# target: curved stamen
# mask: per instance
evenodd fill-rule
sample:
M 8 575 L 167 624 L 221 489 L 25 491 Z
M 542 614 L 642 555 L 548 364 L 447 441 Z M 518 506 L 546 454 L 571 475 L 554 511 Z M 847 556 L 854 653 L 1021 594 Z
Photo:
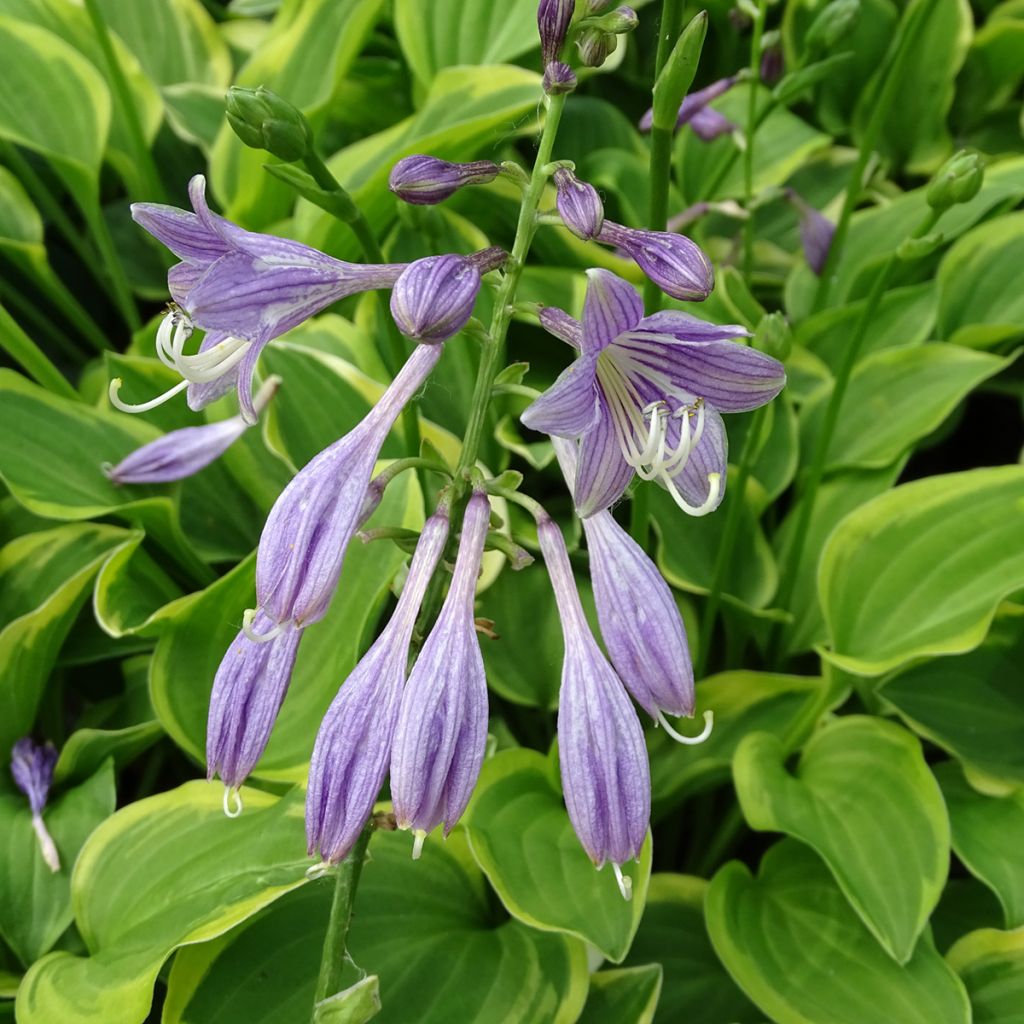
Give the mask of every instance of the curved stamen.
M 679 507 L 693 517 L 701 517 L 706 515 L 716 508 L 721 488 L 721 476 L 718 472 L 708 473 L 709 493 L 702 505 L 696 506 L 689 504 L 679 491 L 671 477 L 665 476 L 662 481 Z
M 284 631 L 286 623 L 276 623 L 265 633 L 256 633 L 252 628 L 252 624 L 259 609 L 246 609 L 243 613 L 242 632 L 251 642 L 259 644 L 269 642 L 275 639 Z
M 714 719 L 713 710 L 706 710 L 703 715 L 705 724 L 701 733 L 694 737 L 684 735 L 675 730 L 668 721 L 663 711 L 659 709 L 657 715 L 657 721 L 664 729 L 667 735 L 680 744 L 689 745 L 697 745 L 703 743 L 711 734 L 713 727 Z
M 140 413 L 148 411 L 163 404 L 188 387 L 189 382 L 184 379 L 157 397 L 146 402 L 135 404 L 125 403 L 118 397 L 118 393 L 123 384 L 122 378 L 113 378 L 110 383 L 108 390 L 108 396 L 112 405 L 120 411 L 130 413 Z
M 223 813 L 229 818 L 236 818 L 240 816 L 243 810 L 243 804 L 239 789 L 234 786 L 225 786 L 223 796 Z
M 624 875 L 618 863 L 613 863 L 612 866 L 619 889 L 622 896 L 625 901 L 631 901 L 632 895 L 632 880 L 628 875 Z

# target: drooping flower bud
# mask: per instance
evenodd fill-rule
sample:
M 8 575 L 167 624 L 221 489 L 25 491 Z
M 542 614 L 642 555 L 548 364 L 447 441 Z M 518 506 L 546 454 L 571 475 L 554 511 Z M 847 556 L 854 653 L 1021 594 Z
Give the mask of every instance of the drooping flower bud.
M 934 211 L 944 211 L 954 205 L 968 202 L 976 196 L 980 190 L 984 180 L 984 164 L 980 154 L 969 150 L 961 150 L 948 160 L 937 173 L 927 189 L 926 198 L 929 205 Z
M 557 191 L 556 201 L 559 214 L 564 224 L 573 234 L 582 239 L 588 240 L 597 236 L 601 230 L 604 220 L 604 211 L 602 202 L 596 190 L 592 185 L 577 178 L 575 174 L 567 168 L 561 167 L 556 170 L 553 176 Z
M 318 851 L 325 862 L 336 863 L 346 856 L 366 823 L 387 774 L 407 670 L 410 642 L 423 596 L 443 552 L 448 533 L 448 510 L 446 504 L 425 522 L 398 603 L 386 627 L 343 684 L 322 721 L 312 756 L 306 805 L 306 824 L 309 853 Z
M 643 731 L 620 679 L 603 655 L 590 630 L 577 592 L 561 530 L 551 519 L 538 520 L 538 537 L 558 606 L 565 646 L 557 725 L 561 778 L 568 814 L 582 846 L 598 868 L 610 859 L 624 899 L 631 897 L 631 880 L 621 872 L 621 864 L 638 857 L 647 832 L 650 813 L 650 776 Z
M 270 90 L 260 86 L 255 89 L 232 86 L 226 96 L 226 117 L 235 133 L 247 147 L 264 150 L 286 162 L 301 161 L 312 145 L 312 134 L 304 116 L 297 108 Z
M 598 29 L 615 35 L 624 34 L 634 31 L 639 26 L 639 19 L 633 7 L 623 5 L 595 20 L 592 26 Z
M 58 757 L 57 751 L 52 744 L 37 745 L 28 737 L 17 740 L 12 749 L 11 773 L 16 785 L 28 798 L 33 828 L 36 834 L 44 861 L 53 873 L 60 870 L 60 857 L 55 844 L 42 818 Z
M 581 62 L 588 67 L 600 67 L 615 50 L 617 45 L 617 37 L 610 33 L 594 28 L 589 28 L 581 32 L 577 40 L 577 46 Z
M 414 829 L 416 840 L 413 856 L 417 858 L 425 835 L 443 822 L 446 836 L 465 810 L 478 777 L 485 751 L 487 728 L 487 685 L 474 618 L 475 592 L 490 515 L 487 495 L 475 490 L 467 505 L 451 587 L 440 613 L 411 672 L 402 701 L 391 761 L 391 790 L 398 827 Z
M 399 278 L 393 289 L 390 302 L 392 316 L 400 331 L 407 336 L 423 343 L 441 343 L 460 331 L 469 320 L 481 285 L 481 275 L 472 263 L 463 256 L 450 254 L 423 258 L 412 263 Z
M 838 43 L 852 31 L 860 15 L 860 0 L 833 0 L 824 7 L 811 24 L 804 39 L 805 45 L 810 53 L 832 53 Z
M 454 163 L 427 155 L 413 155 L 396 162 L 389 176 L 389 189 L 405 202 L 416 205 L 432 205 L 442 202 L 463 187 L 491 182 L 501 173 L 501 167 L 494 162 L 485 160 L 463 163 Z
M 781 79 L 785 66 L 783 50 L 780 44 L 776 43 L 765 47 L 762 53 L 759 70 L 759 77 L 762 83 L 768 86 L 773 86 Z
M 799 218 L 799 229 L 802 246 L 807 263 L 815 274 L 820 276 L 827 260 L 836 228 L 834 223 L 802 199 L 793 189 L 786 189 L 786 197 L 797 211 Z
M 667 294 L 677 299 L 689 301 L 704 301 L 714 288 L 714 273 L 711 263 L 699 247 L 684 235 L 667 232 L 631 229 L 606 219 L 598 240 L 618 246 L 637 263 L 643 272 Z
M 574 11 L 574 0 L 540 0 L 537 13 L 538 28 L 541 42 L 542 60 L 545 67 L 559 58 Z
M 569 65 L 561 61 L 552 61 L 545 68 L 543 78 L 543 90 L 548 95 L 557 95 L 571 93 L 577 86 L 577 78 Z

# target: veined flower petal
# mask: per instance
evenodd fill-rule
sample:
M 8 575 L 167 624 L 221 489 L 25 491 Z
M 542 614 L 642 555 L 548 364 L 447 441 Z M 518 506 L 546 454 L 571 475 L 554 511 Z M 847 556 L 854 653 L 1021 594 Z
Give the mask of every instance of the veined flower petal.
M 131 213 L 133 220 L 164 245 L 180 259 L 197 264 L 209 264 L 228 252 L 229 248 L 218 232 L 214 231 L 195 214 L 170 206 L 148 203 L 136 203 L 131 205 Z
M 633 477 L 634 469 L 625 461 L 606 397 L 599 390 L 598 399 L 599 413 L 593 424 L 581 437 L 577 473 L 573 489 L 577 513 L 582 519 L 611 506 L 621 498 Z
M 583 329 L 581 323 L 562 310 L 556 307 L 542 307 L 538 312 L 539 325 L 549 333 L 570 345 L 578 351 L 582 350 L 583 336 Z
M 612 343 L 618 335 L 635 328 L 643 316 L 643 304 L 639 294 L 634 287 L 609 271 L 601 269 L 591 269 L 587 271 L 588 283 L 583 314 L 583 349 L 585 353 L 598 352 Z
M 568 366 L 550 387 L 521 414 L 521 422 L 531 429 L 552 435 L 571 438 L 578 437 L 590 428 L 598 414 L 597 394 L 595 381 L 596 365 L 596 354 L 582 355 Z

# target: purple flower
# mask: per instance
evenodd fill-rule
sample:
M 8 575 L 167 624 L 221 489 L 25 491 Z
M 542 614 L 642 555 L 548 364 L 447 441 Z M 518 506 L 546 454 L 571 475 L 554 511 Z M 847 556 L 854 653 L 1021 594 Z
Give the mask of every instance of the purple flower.
M 684 235 L 667 232 L 634 229 L 606 220 L 597 239 L 617 246 L 636 262 L 645 275 L 670 296 L 685 301 L 704 301 L 714 288 L 714 273 L 711 263 L 699 247 Z
M 388 770 L 408 663 L 410 642 L 422 599 L 445 546 L 448 533 L 448 508 L 443 506 L 424 524 L 402 592 L 388 625 L 339 690 L 320 727 L 312 757 L 306 803 L 306 824 L 309 853 L 318 850 L 325 862 L 334 863 L 345 857 L 365 825 Z
M 557 602 L 565 645 L 557 724 L 561 778 L 568 814 L 582 845 L 598 869 L 610 859 L 622 894 L 628 900 L 631 894 L 631 879 L 622 875 L 621 864 L 638 857 L 647 832 L 650 813 L 650 777 L 643 731 L 622 683 L 601 652 L 589 628 L 578 595 L 561 532 L 555 523 L 546 518 L 538 520 L 538 537 Z
M 575 0 L 540 0 L 537 13 L 537 20 L 542 52 L 542 61 L 545 67 L 559 58 L 574 11 Z
M 37 745 L 28 737 L 17 740 L 12 749 L 11 773 L 16 785 L 28 798 L 33 828 L 36 833 L 43 859 L 52 872 L 60 871 L 60 858 L 55 844 L 42 818 L 58 757 L 57 751 L 52 744 Z
M 412 670 L 403 696 L 391 760 L 391 790 L 398 826 L 415 830 L 414 857 L 418 857 L 425 835 L 443 822 L 446 837 L 466 808 L 484 759 L 487 729 L 487 686 L 474 618 L 475 590 L 490 517 L 488 498 L 475 490 L 467 505 L 451 587 L 441 611 Z
M 225 784 L 225 812 L 234 817 L 242 811 L 237 791 L 253 769 L 266 748 L 275 721 L 287 691 L 302 632 L 299 628 L 289 625 L 271 632 L 274 625 L 264 613 L 258 613 L 239 632 L 222 659 L 215 676 L 209 705 L 206 748 L 208 779 L 218 774 Z M 228 805 L 233 795 L 236 802 L 233 812 Z M 252 640 L 253 633 L 261 639 Z
M 240 414 L 224 421 L 172 431 L 132 452 L 115 466 L 104 465 L 104 472 L 115 484 L 161 483 L 179 480 L 193 475 L 211 463 L 227 450 L 252 425 Z M 264 383 L 254 401 L 254 409 L 258 417 L 273 396 L 281 380 L 273 375 Z
M 561 61 L 552 61 L 545 66 L 542 83 L 543 91 L 548 95 L 555 95 L 571 93 L 578 85 L 576 76 L 569 65 Z
M 578 514 L 585 519 L 617 502 L 636 473 L 665 487 L 680 507 L 692 515 L 704 515 L 718 507 L 724 493 L 728 443 L 720 412 L 740 412 L 756 408 L 775 398 L 785 383 L 784 368 L 777 360 L 734 341 L 749 334 L 740 326 L 718 326 L 677 311 L 663 311 L 644 318 L 641 299 L 634 288 L 606 270 L 588 270 L 589 280 L 582 325 L 577 324 L 580 354 L 547 391 L 522 413 L 522 422 L 533 429 L 569 439 L 580 438 L 579 459 L 573 487 Z M 566 314 L 548 315 L 546 322 L 556 324 L 556 336 L 573 337 Z
M 762 53 L 759 70 L 759 75 L 761 82 L 768 86 L 773 86 L 780 80 L 785 69 L 784 53 L 781 45 L 776 44 L 765 47 Z
M 554 180 L 556 187 L 556 201 L 559 214 L 565 225 L 573 234 L 582 239 L 588 240 L 597 236 L 601 230 L 604 220 L 604 211 L 602 202 L 595 188 L 591 185 L 578 179 L 574 173 L 567 168 L 561 167 L 554 172 Z
M 293 622 L 303 627 L 319 620 L 326 612 L 338 581 L 347 544 L 360 524 L 360 515 L 374 465 L 390 429 L 407 402 L 416 394 L 441 356 L 441 345 L 418 345 L 377 404 L 353 430 L 315 456 L 290 482 L 276 501 L 266 521 L 257 553 L 256 584 L 258 607 L 277 625 Z
M 803 200 L 792 188 L 788 188 L 785 196 L 798 212 L 800 237 L 805 257 L 809 266 L 816 275 L 820 276 L 826 263 L 836 229 L 834 223 Z
M 389 177 L 389 189 L 405 202 L 416 205 L 434 205 L 446 199 L 465 186 L 487 183 L 494 180 L 502 171 L 498 164 L 486 160 L 464 163 L 454 163 L 427 155 L 412 155 L 399 161 L 394 166 Z
M 168 286 L 177 308 L 168 313 L 158 335 L 158 354 L 185 379 L 158 399 L 133 407 L 110 395 L 114 404 L 126 411 L 144 411 L 191 385 L 210 385 L 230 373 L 237 382 L 241 410 L 249 422 L 256 421 L 250 386 L 259 354 L 267 343 L 338 300 L 355 293 L 392 286 L 406 265 L 360 265 L 342 262 L 297 242 L 246 230 L 211 212 L 205 201 L 205 177 L 196 174 L 188 188 L 195 213 L 157 204 L 132 204 L 132 218 L 182 260 L 168 271 Z M 218 338 L 195 355 L 184 355 L 184 346 L 196 326 Z M 218 389 L 189 392 L 190 407 L 199 409 Z
M 739 81 L 738 76 L 734 75 L 715 81 L 703 89 L 686 96 L 681 103 L 676 120 L 676 130 L 689 122 L 697 135 L 706 141 L 726 132 L 734 130 L 736 126 L 708 106 L 710 102 L 717 98 L 732 88 Z M 649 109 L 640 120 L 639 127 L 641 131 L 650 131 L 653 121 L 653 110 Z

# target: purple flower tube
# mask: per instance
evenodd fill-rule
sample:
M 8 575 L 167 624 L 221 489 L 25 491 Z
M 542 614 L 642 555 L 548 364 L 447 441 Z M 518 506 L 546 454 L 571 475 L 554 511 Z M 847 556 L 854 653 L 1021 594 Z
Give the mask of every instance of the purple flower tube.
M 28 737 L 17 740 L 12 749 L 11 772 L 16 786 L 27 796 L 31 812 L 32 825 L 38 840 L 42 857 L 52 872 L 58 872 L 61 866 L 58 850 L 42 818 L 58 757 L 57 751 L 52 744 L 37 745 Z

